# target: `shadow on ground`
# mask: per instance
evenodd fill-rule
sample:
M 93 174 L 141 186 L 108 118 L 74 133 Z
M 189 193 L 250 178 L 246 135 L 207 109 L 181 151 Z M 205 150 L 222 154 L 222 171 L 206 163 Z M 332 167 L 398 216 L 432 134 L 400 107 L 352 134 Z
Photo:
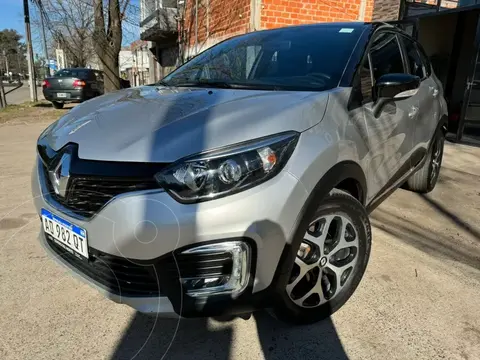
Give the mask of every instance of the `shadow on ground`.
M 49 108 L 53 108 L 52 104 L 49 102 L 41 102 L 33 105 L 34 107 Z
M 461 140 L 460 141 L 456 141 L 456 134 L 451 133 L 447 134 L 446 140 L 451 143 L 464 145 L 476 147 L 480 147 L 480 129 L 470 128 L 464 129 L 464 133 Z
M 442 215 L 445 219 L 445 229 L 438 228 L 434 232 L 421 222 L 416 223 L 408 217 L 403 217 L 393 212 L 383 208 L 374 212 L 371 219 L 372 225 L 395 237 L 395 238 L 423 251 L 435 256 L 460 262 L 473 268 L 480 269 L 480 254 L 477 247 L 464 242 L 459 242 L 454 233 L 447 231 L 448 222 L 454 223 L 458 227 L 470 235 L 476 240 L 480 241 L 480 233 L 472 226 L 458 216 L 453 212 L 428 195 L 418 194 L 419 197 L 438 213 Z
M 246 332 L 242 334 L 235 333 L 233 322 L 221 322 L 204 319 L 181 320 L 173 319 L 158 319 L 138 313 L 134 316 L 119 342 L 110 360 L 145 359 L 229 359 L 236 339 L 243 339 L 247 336 L 247 341 L 237 341 L 237 344 L 251 344 L 252 348 L 256 346 L 257 335 L 262 349 L 256 358 L 275 359 L 292 359 L 349 360 L 338 337 L 335 327 L 330 319 L 308 326 L 290 326 L 279 321 L 262 311 L 256 313 L 249 321 L 256 321 L 256 331 L 252 330 L 250 334 Z M 239 355 L 243 352 L 241 348 L 235 348 L 235 353 Z M 251 354 L 250 348 L 244 350 Z M 252 339 L 248 340 L 249 335 Z

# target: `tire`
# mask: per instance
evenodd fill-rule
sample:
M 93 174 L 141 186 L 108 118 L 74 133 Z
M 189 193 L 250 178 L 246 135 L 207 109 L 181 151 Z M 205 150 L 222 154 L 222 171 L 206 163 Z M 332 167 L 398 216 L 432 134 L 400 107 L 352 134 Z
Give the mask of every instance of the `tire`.
M 52 104 L 55 109 L 62 109 L 64 107 L 64 103 L 53 101 L 52 100 Z
M 305 215 L 309 219 L 306 227 L 301 233 L 305 233 L 303 242 L 299 246 L 289 281 L 284 291 L 278 294 L 273 310 L 274 316 L 279 319 L 294 324 L 311 324 L 327 318 L 344 305 L 357 288 L 363 276 L 369 260 L 371 245 L 371 229 L 367 213 L 363 205 L 351 195 L 343 191 L 333 189 L 314 212 Z M 348 229 L 347 236 L 341 237 L 341 229 Z M 347 245 L 349 250 L 341 256 L 341 248 L 347 249 Z M 322 243 L 322 237 L 324 251 L 317 245 Z M 307 264 L 308 270 L 302 265 L 303 271 L 299 264 Z M 303 262 L 300 255 L 303 251 Z M 305 248 L 305 243 L 310 246 Z M 342 280 L 345 275 L 346 279 Z
M 405 188 L 418 193 L 426 193 L 430 192 L 434 189 L 437 182 L 441 167 L 443 157 L 443 153 L 445 136 L 442 130 L 438 129 L 434 137 L 432 145 L 429 150 L 426 160 L 422 167 L 418 170 L 406 181 Z

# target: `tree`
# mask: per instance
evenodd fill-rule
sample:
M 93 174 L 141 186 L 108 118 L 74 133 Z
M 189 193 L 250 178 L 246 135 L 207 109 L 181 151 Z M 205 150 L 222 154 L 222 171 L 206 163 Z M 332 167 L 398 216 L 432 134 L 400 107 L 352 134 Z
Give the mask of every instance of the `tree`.
M 35 0 L 37 6 L 43 13 L 38 15 L 43 15 L 46 26 L 50 31 L 50 43 L 59 48 L 63 49 L 66 57 L 72 65 L 79 67 L 86 67 L 95 55 L 92 39 L 93 23 L 93 7 L 91 2 L 83 0 L 41 0 L 43 1 Z M 38 25 L 38 21 L 35 21 L 35 25 Z
M 136 29 L 129 32 L 129 27 L 138 28 L 138 15 L 140 11 L 139 6 L 130 4 L 130 0 L 34 0 L 42 11 L 45 23 L 48 30 L 47 35 L 49 39 L 48 43 L 64 50 L 67 61 L 70 66 L 81 67 L 88 66 L 101 67 L 105 75 L 105 91 L 111 91 L 120 88 L 118 58 L 124 32 L 138 38 Z M 38 25 L 38 20 L 34 23 Z
M 122 37 L 122 22 L 129 0 L 124 0 L 121 9 L 119 0 L 109 0 L 105 1 L 99 0 L 94 0 L 94 28 L 93 37 L 96 53 L 102 65 L 104 75 L 105 91 L 112 91 L 120 88 L 119 69 L 119 54 L 121 49 Z
M 8 62 L 8 68 L 9 72 L 16 73 L 23 73 L 26 68 L 26 59 L 25 55 L 26 51 L 26 45 L 21 41 L 22 37 L 16 30 L 10 29 L 5 29 L 0 31 L 0 77 L 6 71 Z

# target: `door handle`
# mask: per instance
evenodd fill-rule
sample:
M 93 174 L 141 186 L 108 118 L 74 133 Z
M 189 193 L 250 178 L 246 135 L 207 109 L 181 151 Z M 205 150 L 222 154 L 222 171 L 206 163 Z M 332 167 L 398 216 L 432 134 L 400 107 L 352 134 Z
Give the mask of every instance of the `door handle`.
M 434 98 L 436 98 L 438 96 L 439 92 L 439 91 L 436 87 L 432 86 L 429 87 L 429 88 Z
M 409 113 L 408 114 L 409 118 L 413 118 L 417 115 L 419 108 L 415 106 L 412 106 Z

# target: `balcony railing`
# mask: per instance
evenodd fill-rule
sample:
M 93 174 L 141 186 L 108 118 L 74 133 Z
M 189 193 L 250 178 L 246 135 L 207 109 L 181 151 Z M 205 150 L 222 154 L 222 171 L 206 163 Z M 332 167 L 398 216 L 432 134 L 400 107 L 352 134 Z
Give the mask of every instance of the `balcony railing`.
M 150 40 L 168 33 L 177 32 L 178 0 L 142 0 L 141 5 L 142 9 L 141 14 L 140 28 L 141 38 L 145 40 Z

